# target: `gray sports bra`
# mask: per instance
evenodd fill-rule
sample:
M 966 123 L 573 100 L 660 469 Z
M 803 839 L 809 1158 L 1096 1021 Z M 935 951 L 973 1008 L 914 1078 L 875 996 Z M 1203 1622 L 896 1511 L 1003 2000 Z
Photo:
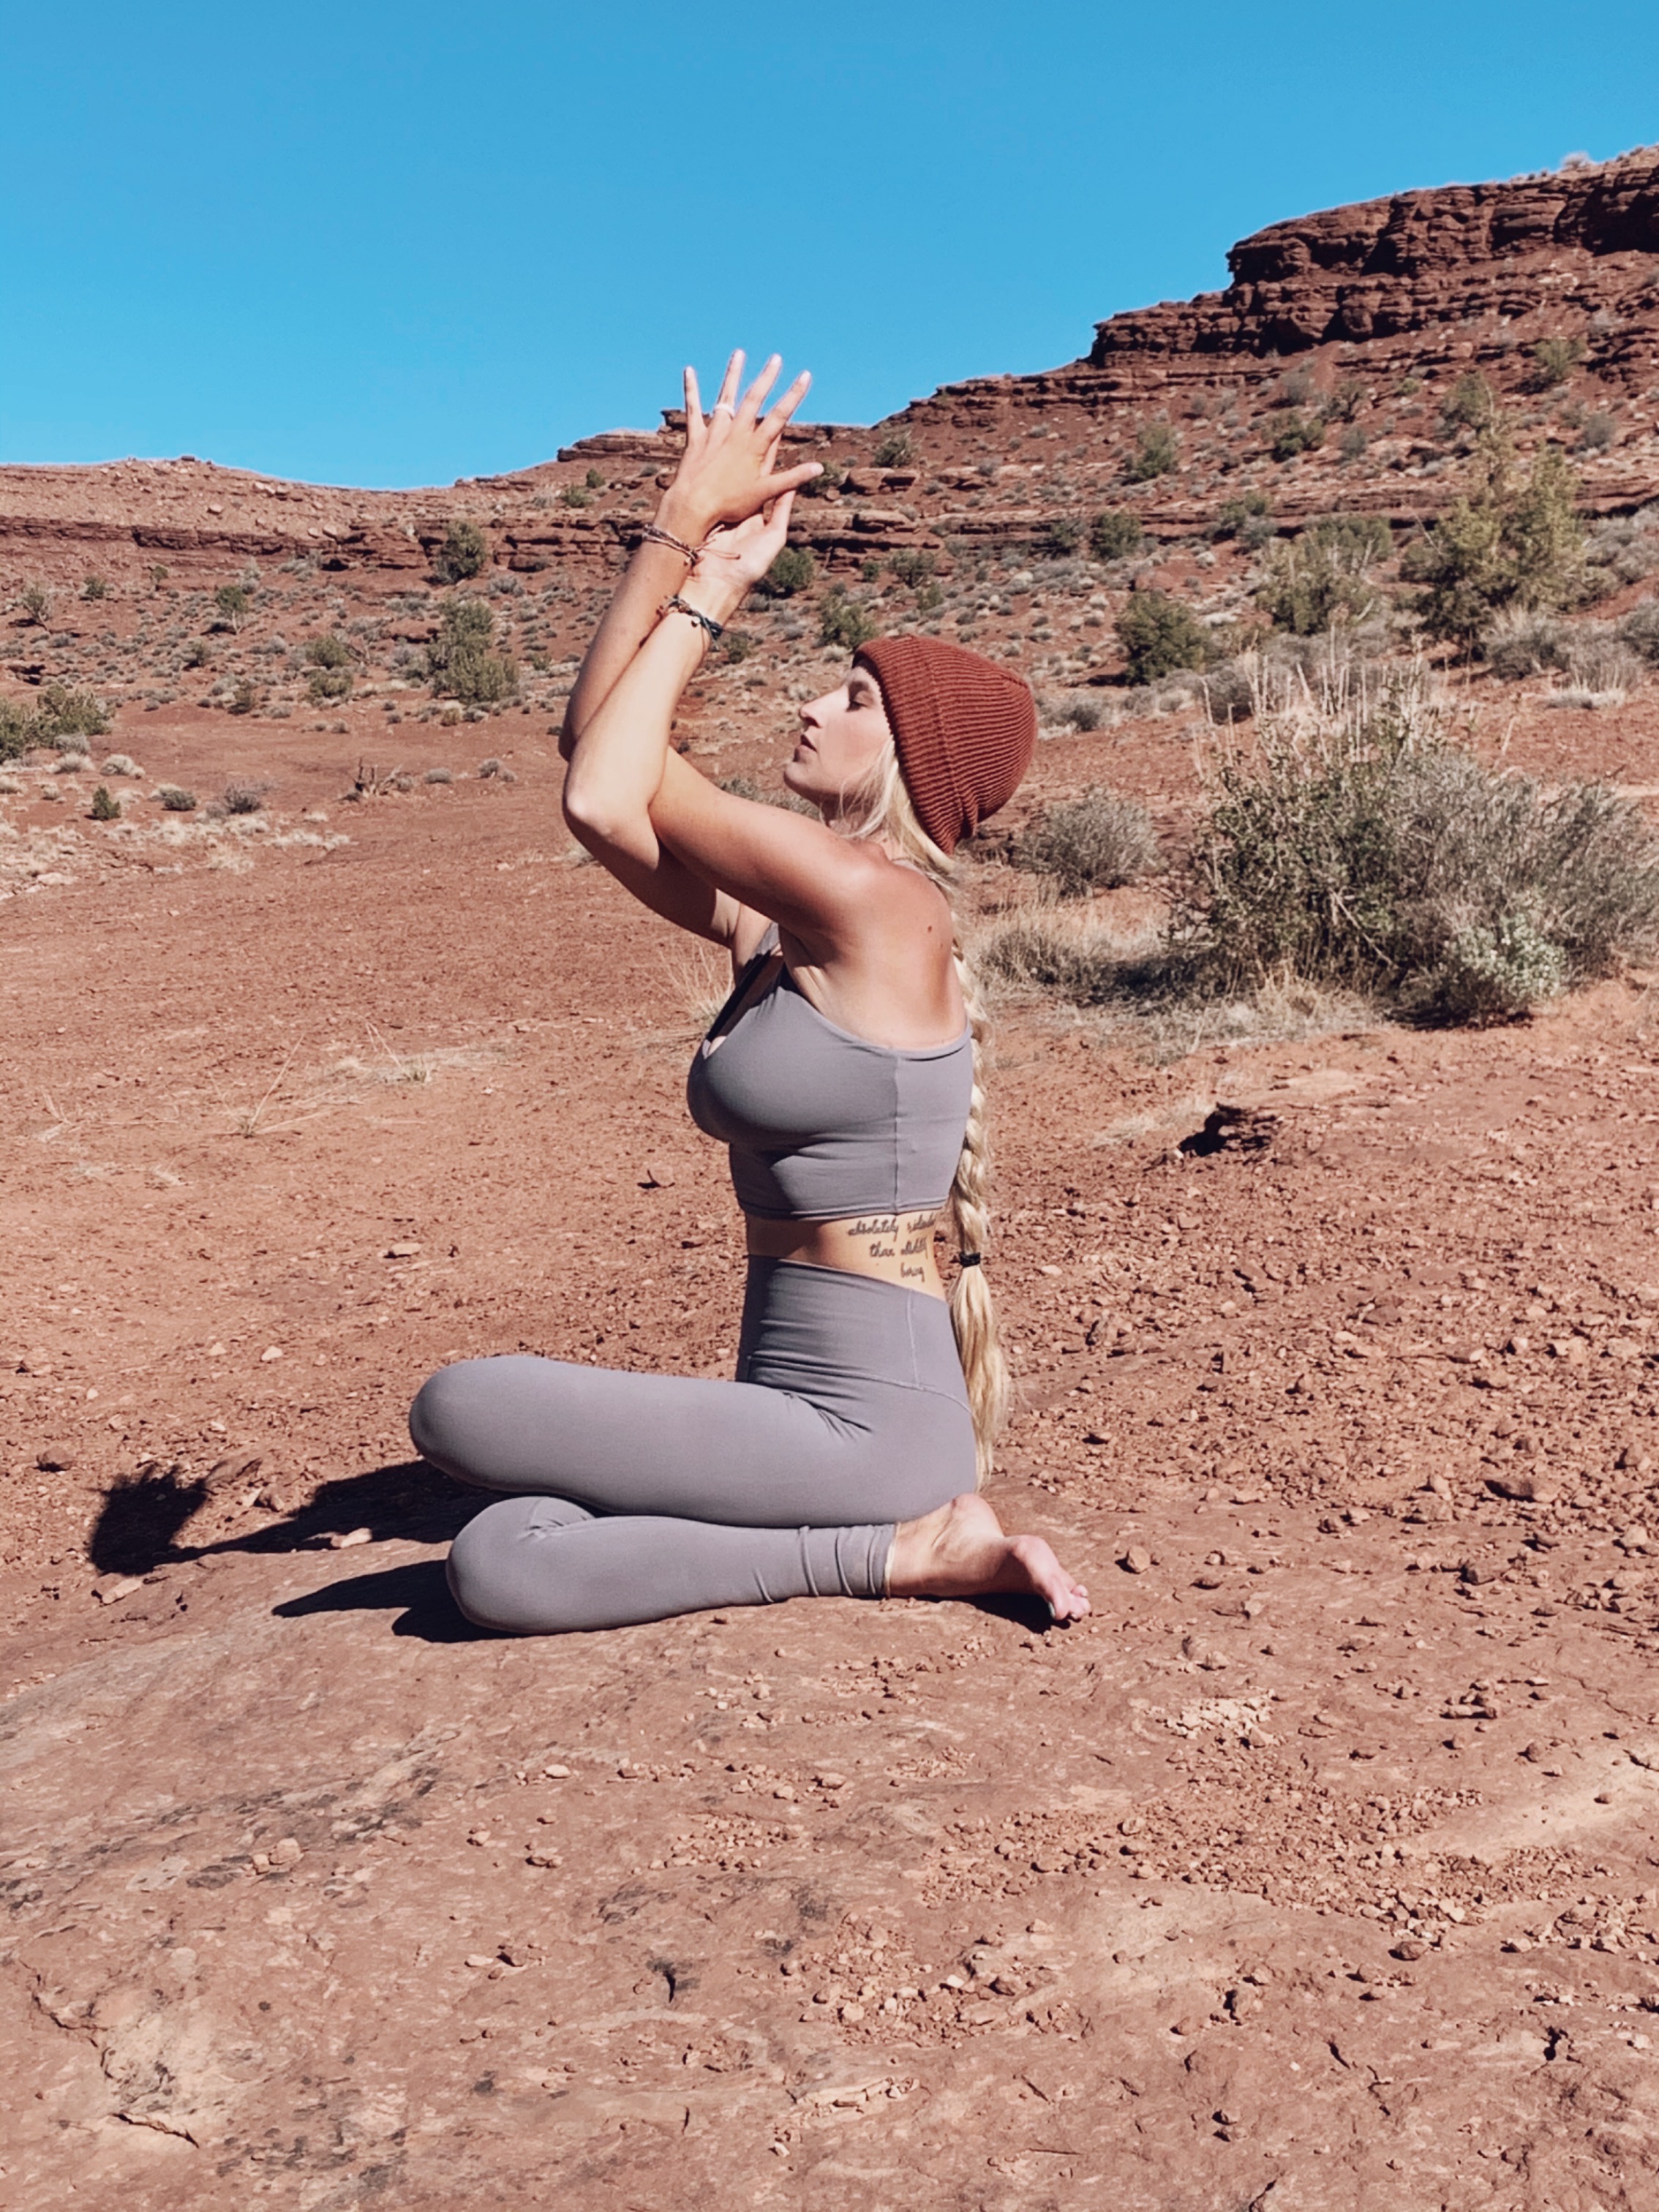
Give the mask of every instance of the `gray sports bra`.
M 972 1040 L 969 1030 L 951 1043 L 916 1049 L 886 1048 L 842 1030 L 813 1007 L 782 967 L 772 985 L 750 1002 L 747 996 L 758 973 L 780 947 L 775 925 L 744 969 L 693 1060 L 688 1080 L 688 1104 L 698 1128 L 728 1145 L 735 1193 L 744 1213 L 769 1219 L 833 1220 L 866 1213 L 936 1211 L 947 1198 L 962 1148 L 973 1082 Z

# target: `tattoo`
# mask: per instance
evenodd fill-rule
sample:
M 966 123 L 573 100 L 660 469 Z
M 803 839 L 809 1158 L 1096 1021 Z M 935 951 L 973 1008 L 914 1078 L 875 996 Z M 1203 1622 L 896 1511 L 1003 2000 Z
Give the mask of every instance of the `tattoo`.
M 918 1212 L 902 1218 L 893 1214 L 866 1216 L 844 1225 L 843 1233 L 851 1239 L 863 1241 L 869 1257 L 878 1260 L 899 1259 L 901 1278 L 921 1278 L 926 1273 L 921 1262 L 931 1249 L 936 1218 L 933 1213 Z

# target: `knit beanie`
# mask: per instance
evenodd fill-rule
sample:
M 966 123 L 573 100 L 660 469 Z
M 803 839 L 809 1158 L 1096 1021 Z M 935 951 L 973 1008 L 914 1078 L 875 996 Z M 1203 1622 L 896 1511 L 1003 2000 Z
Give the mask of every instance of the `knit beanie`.
M 903 779 L 918 817 L 930 837 L 947 854 L 1012 797 L 1030 763 L 1036 741 L 1036 714 L 1032 693 L 1021 678 L 973 652 L 929 636 L 902 635 L 879 638 L 860 647 L 855 658 L 875 675 L 893 732 Z

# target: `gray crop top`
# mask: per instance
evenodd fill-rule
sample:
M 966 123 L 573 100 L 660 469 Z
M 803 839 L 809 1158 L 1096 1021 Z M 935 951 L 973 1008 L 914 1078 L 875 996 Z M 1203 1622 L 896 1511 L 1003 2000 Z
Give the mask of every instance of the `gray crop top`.
M 728 1145 L 734 1190 L 744 1212 L 768 1219 L 833 1220 L 866 1213 L 935 1211 L 949 1196 L 972 1098 L 973 1057 L 970 1032 L 947 1044 L 917 1049 L 886 1048 L 840 1029 L 811 1005 L 782 967 L 773 984 L 750 1003 L 746 994 L 780 942 L 774 927 L 744 970 L 693 1060 L 688 1080 L 688 1104 L 698 1128 Z

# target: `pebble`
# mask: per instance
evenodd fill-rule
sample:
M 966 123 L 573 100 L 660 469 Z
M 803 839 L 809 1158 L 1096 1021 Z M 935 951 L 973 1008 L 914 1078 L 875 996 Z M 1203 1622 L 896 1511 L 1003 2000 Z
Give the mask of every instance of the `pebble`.
M 280 1360 L 285 1356 L 281 1346 L 271 1346 L 265 1348 L 260 1355 L 260 1361 L 266 1364 Z
M 412 1242 L 394 1243 L 387 1248 L 384 1255 L 389 1259 L 403 1259 L 415 1256 L 420 1253 L 422 1247 L 419 1243 Z
M 541 1771 L 544 1776 L 550 1778 L 563 1779 L 568 1778 L 572 1770 L 566 1765 L 556 1762 L 545 1765 Z
M 337 1550 L 354 1547 L 371 1542 L 373 1539 L 373 1531 L 366 1527 L 359 1527 L 349 1531 L 332 1533 L 328 1540 L 331 1547 Z
M 94 1585 L 94 1595 L 101 1604 L 108 1605 L 124 1599 L 143 1586 L 141 1578 L 131 1577 L 118 1577 Z
M 75 1454 L 72 1448 L 65 1444 L 58 1443 L 45 1446 L 36 1453 L 35 1467 L 41 1471 L 58 1472 L 70 1470 L 75 1464 Z
M 1130 1545 L 1121 1556 L 1120 1565 L 1128 1572 L 1138 1575 L 1147 1571 L 1153 1564 L 1152 1555 L 1145 1547 L 1138 1545 Z
M 297 1838 L 290 1836 L 279 1839 L 270 1849 L 269 1856 L 273 1867 L 290 1869 L 298 1864 L 303 1857 L 303 1850 Z

